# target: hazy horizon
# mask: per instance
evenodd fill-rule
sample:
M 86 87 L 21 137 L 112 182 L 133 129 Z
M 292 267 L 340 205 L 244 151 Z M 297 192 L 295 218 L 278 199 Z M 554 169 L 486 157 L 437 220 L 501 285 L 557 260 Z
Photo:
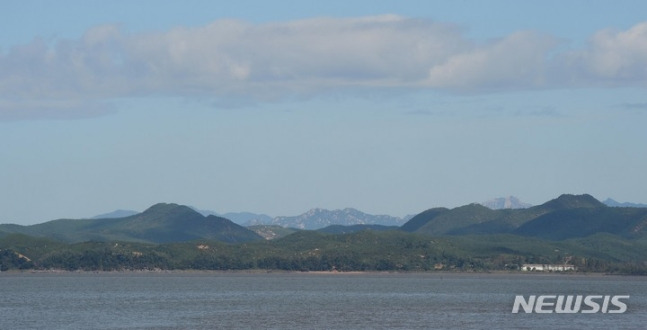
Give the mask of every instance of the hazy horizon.
M 370 215 L 379 216 L 390 216 L 402 219 L 410 218 L 422 212 L 435 207 L 442 207 L 453 208 L 475 203 L 491 208 L 487 203 L 499 199 L 503 199 L 516 196 L 509 195 L 497 197 L 486 200 L 470 202 L 465 204 L 449 206 L 445 205 L 435 205 L 424 209 L 418 210 L 403 214 L 395 214 L 373 213 L 350 206 L 339 208 L 331 208 L 331 209 L 316 207 L 309 208 L 294 214 L 269 214 L 263 211 L 255 212 L 244 210 L 238 210 L 223 212 L 214 209 L 202 208 L 187 204 L 175 203 L 171 201 L 160 202 L 148 206 L 143 209 L 138 210 L 118 208 L 76 218 L 75 219 L 90 219 L 100 217 L 104 217 L 113 213 L 132 212 L 136 214 L 144 212 L 149 208 L 160 203 L 169 203 L 187 206 L 204 215 L 211 214 L 215 214 L 226 217 L 229 214 L 249 213 L 261 216 L 268 216 L 272 218 L 283 217 L 290 217 L 299 216 L 316 209 L 331 211 L 342 211 L 346 209 L 353 209 Z M 67 217 L 63 216 L 58 218 L 40 219 L 33 222 L 28 222 L 20 225 L 28 225 L 39 224 L 53 220 L 64 219 L 73 219 L 72 217 Z M 603 199 L 597 198 L 600 202 L 605 202 L 609 199 L 615 202 L 621 203 L 638 204 L 642 205 L 646 203 L 638 203 L 630 201 L 620 201 L 616 200 L 611 197 L 607 197 Z M 560 196 L 555 196 L 554 198 L 535 204 L 530 204 L 522 200 L 518 200 L 518 202 L 528 204 L 527 207 L 537 206 L 556 198 Z M 0 222 L 0 224 L 15 224 L 11 222 Z M 232 218 L 231 220 L 237 223 L 241 222 Z M 119 217 L 125 216 L 121 214 Z

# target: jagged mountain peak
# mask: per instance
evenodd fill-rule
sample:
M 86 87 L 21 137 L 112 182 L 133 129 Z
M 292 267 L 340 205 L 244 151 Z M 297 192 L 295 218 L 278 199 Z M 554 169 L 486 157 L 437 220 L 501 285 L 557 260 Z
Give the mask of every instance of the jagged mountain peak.
M 521 209 L 531 207 L 532 205 L 527 203 L 521 202 L 517 197 L 513 196 L 506 197 L 501 197 L 492 199 L 487 201 L 479 204 L 494 210 L 503 209 Z
M 604 204 L 611 207 L 624 207 L 643 208 L 647 208 L 647 204 L 638 203 L 624 202 L 619 202 L 611 198 L 607 198 L 607 199 L 603 201 Z
M 321 208 L 314 208 L 298 216 L 287 216 L 277 217 L 272 220 L 271 224 L 285 227 L 289 227 L 303 229 L 320 229 L 332 225 L 347 225 L 370 224 L 391 225 L 389 226 L 400 225 L 404 222 L 400 218 L 384 215 L 373 215 L 365 213 L 353 208 L 347 208 L 334 210 L 330 210 Z
M 366 214 L 356 209 L 347 207 L 348 208 L 329 210 L 331 209 L 319 208 L 313 208 L 309 210 L 305 213 L 304 214 L 308 215 L 327 214 L 336 213 L 357 214 Z

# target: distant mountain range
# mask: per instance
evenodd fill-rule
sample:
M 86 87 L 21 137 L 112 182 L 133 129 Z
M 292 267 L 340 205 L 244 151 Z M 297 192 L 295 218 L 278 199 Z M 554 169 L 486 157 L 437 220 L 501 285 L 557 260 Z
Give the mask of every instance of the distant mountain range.
M 0 225 L 0 232 L 17 233 L 38 237 L 46 237 L 65 242 L 106 241 L 126 241 L 156 243 L 161 243 L 187 241 L 199 239 L 209 239 L 227 242 L 242 242 L 261 239 L 258 234 L 227 219 L 211 215 L 206 217 L 187 206 L 172 204 L 161 203 L 152 206 L 143 212 L 129 216 L 117 218 L 104 218 L 75 220 L 71 219 L 61 219 L 30 226 L 8 225 Z
M 436 208 L 425 211 L 416 216 L 402 226 L 402 230 L 436 236 L 453 235 L 512 234 L 552 240 L 560 240 L 579 237 L 584 237 L 598 233 L 607 233 L 629 238 L 643 236 L 647 225 L 647 208 L 609 207 L 587 194 L 582 195 L 564 195 L 540 205 L 522 209 L 509 209 L 493 210 L 479 204 L 471 204 L 452 209 Z
M 531 204 L 522 202 L 514 196 L 510 196 L 504 197 L 497 198 L 480 203 L 482 205 L 489 208 L 494 210 L 507 209 L 521 209 L 530 207 L 534 206 Z M 608 206 L 615 207 L 630 207 L 643 208 L 647 207 L 647 204 L 624 202 L 619 202 L 607 197 L 602 203 Z
M 482 203 L 480 204 L 484 206 L 494 210 L 507 209 L 519 209 L 528 208 L 534 205 L 526 203 L 520 201 L 519 199 L 514 196 L 507 196 L 509 197 L 504 197 L 496 198 Z
M 626 202 L 618 202 L 610 198 L 608 198 L 602 202 L 607 206 L 616 207 L 629 207 L 646 208 L 647 204 L 634 203 Z
M 30 226 L 5 224 L 0 226 L 0 234 L 17 233 L 38 237 L 46 237 L 66 242 L 101 241 L 127 241 L 156 243 L 177 242 L 201 239 L 217 240 L 225 242 L 241 242 L 282 237 L 298 230 L 317 230 L 328 233 L 348 233 L 366 230 L 379 231 L 397 230 L 435 236 L 509 234 L 555 240 L 584 237 L 598 233 L 606 233 L 628 238 L 643 236 L 647 227 L 647 207 L 608 206 L 589 195 L 564 195 L 540 205 L 523 208 L 515 208 L 525 204 L 512 197 L 497 201 L 489 208 L 480 204 L 471 204 L 453 208 L 433 208 L 420 213 L 407 221 L 400 218 L 384 215 L 372 215 L 350 208 L 338 210 L 313 209 L 299 216 L 271 218 L 250 213 L 238 213 L 240 219 L 257 223 L 248 229 L 226 218 L 210 214 L 204 215 L 188 206 L 159 203 L 142 212 L 134 214 L 130 211 L 119 210 L 90 219 L 61 219 Z M 284 230 L 280 228 L 294 228 L 291 230 Z
M 230 220 L 240 225 L 247 226 L 255 224 L 266 223 L 270 223 L 273 218 L 271 216 L 264 214 L 260 214 L 249 212 L 230 212 L 222 214 L 214 211 L 208 210 L 202 210 L 194 208 L 193 209 L 205 216 L 213 215 L 225 218 Z
M 371 215 L 352 208 L 348 208 L 341 210 L 312 209 L 300 215 L 272 217 L 268 215 L 249 212 L 237 212 L 219 213 L 215 211 L 191 208 L 204 216 L 212 215 L 228 219 L 235 223 L 245 227 L 254 226 L 278 226 L 306 230 L 316 230 L 335 225 L 347 226 L 364 225 L 401 226 L 416 215 L 409 215 L 402 218 L 385 215 Z M 493 210 L 516 209 L 526 209 L 534 205 L 522 202 L 516 196 L 495 198 L 479 204 Z M 112 212 L 95 216 L 91 219 L 99 219 L 120 218 L 134 215 L 139 212 L 129 210 L 117 210 Z M 647 207 L 647 204 L 627 203 L 621 203 L 609 198 L 603 202 L 606 206 L 619 207 Z
M 113 212 L 96 219 L 61 219 L 30 226 L 0 224 L 0 271 L 15 269 L 117 270 L 130 269 L 278 269 L 298 271 L 318 270 L 461 270 L 466 271 L 489 270 L 518 270 L 526 263 L 570 263 L 581 271 L 608 272 L 647 275 L 647 207 L 608 206 L 589 195 L 571 195 L 565 194 L 539 205 L 518 209 L 509 208 L 492 209 L 476 203 L 453 208 L 433 208 L 420 213 L 403 223 L 402 219 L 386 216 L 372 216 L 353 209 L 333 210 L 314 209 L 299 216 L 273 218 L 276 224 L 243 227 L 225 218 L 210 214 L 206 216 L 188 206 L 160 203 L 152 206 L 143 212 L 123 217 L 116 217 L 129 212 Z M 356 224 L 348 225 L 334 224 L 339 222 Z M 301 227 L 305 229 L 287 228 L 283 226 Z M 376 224 L 369 221 L 378 221 L 386 224 Z
M 259 214 L 248 212 L 233 212 L 221 214 L 214 211 L 191 208 L 204 216 L 215 216 L 228 219 L 237 224 L 248 227 L 265 225 L 308 230 L 315 230 L 324 228 L 333 225 L 338 225 L 347 226 L 369 224 L 388 226 L 400 226 L 413 216 L 402 218 L 394 217 L 386 215 L 371 215 L 352 208 L 348 208 L 341 210 L 329 210 L 316 208 L 297 216 L 285 216 L 273 217 L 263 214 Z M 121 210 L 117 210 L 112 212 L 95 216 L 91 219 L 99 219 L 120 218 L 135 215 L 137 211 Z
M 306 230 L 314 230 L 319 229 L 333 225 L 340 225 L 347 226 L 372 224 L 372 225 L 395 226 L 401 226 L 405 221 L 401 218 L 385 215 L 371 215 L 352 208 L 348 208 L 341 210 L 329 210 L 316 208 L 297 216 L 287 217 L 275 217 L 269 224 Z

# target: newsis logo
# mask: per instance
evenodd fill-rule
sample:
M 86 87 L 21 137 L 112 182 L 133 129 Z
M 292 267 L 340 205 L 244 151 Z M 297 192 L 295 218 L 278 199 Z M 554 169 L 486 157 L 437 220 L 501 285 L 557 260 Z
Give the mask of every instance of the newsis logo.
M 516 295 L 512 311 L 512 313 L 519 313 L 520 309 L 526 313 L 565 313 L 569 314 L 578 313 L 611 313 L 618 314 L 627 312 L 627 300 L 631 297 L 627 295 L 531 295 L 527 298 L 522 295 Z

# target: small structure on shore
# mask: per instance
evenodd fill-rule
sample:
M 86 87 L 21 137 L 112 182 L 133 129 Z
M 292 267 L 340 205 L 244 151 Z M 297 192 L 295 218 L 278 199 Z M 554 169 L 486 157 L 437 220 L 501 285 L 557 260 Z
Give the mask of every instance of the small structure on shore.
M 574 265 L 562 264 L 523 264 L 521 268 L 522 271 L 539 271 L 543 272 L 558 271 L 573 271 L 577 269 Z

